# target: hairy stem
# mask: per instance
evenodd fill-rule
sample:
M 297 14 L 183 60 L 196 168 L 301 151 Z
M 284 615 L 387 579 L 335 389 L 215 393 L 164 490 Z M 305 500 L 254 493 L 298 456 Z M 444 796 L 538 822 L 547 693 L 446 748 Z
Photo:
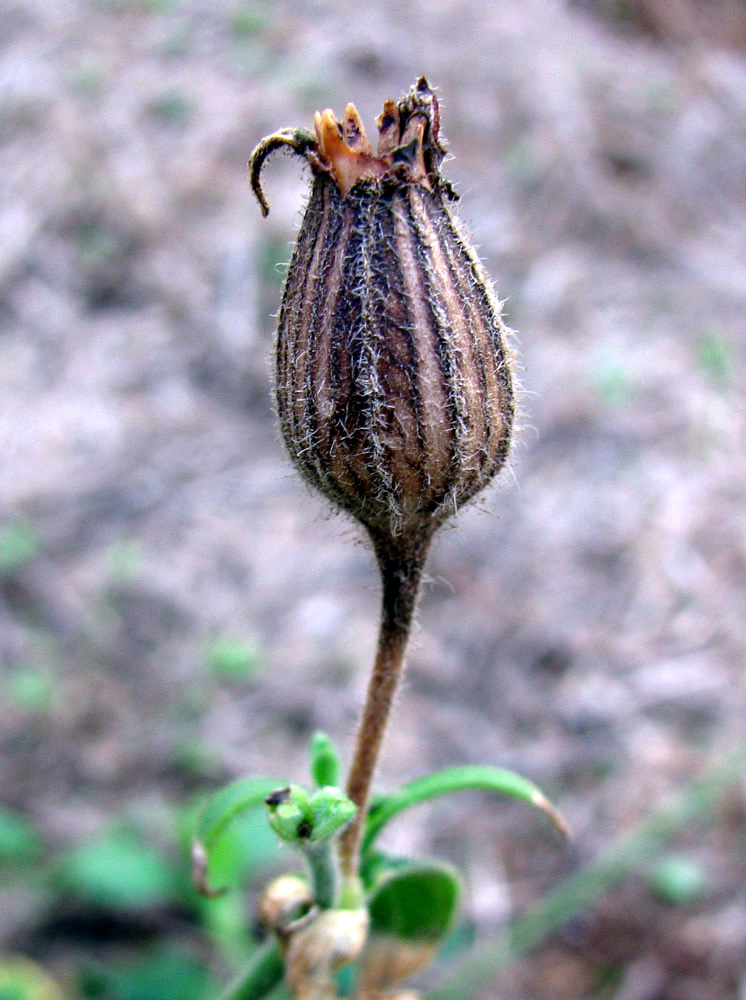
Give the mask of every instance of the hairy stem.
M 382 608 L 377 650 L 358 731 L 355 750 L 347 782 L 346 793 L 357 807 L 356 816 L 340 837 L 340 860 L 343 879 L 348 882 L 356 878 L 358 866 L 360 845 L 368 808 L 372 782 L 394 697 L 404 667 L 404 656 L 416 606 L 422 574 L 432 534 L 429 530 L 413 537 L 393 539 L 387 536 L 371 535 L 382 579 Z
M 307 860 L 311 873 L 313 897 L 317 905 L 322 909 L 331 909 L 337 904 L 337 887 L 338 881 L 337 860 L 332 841 L 326 840 L 316 843 L 308 843 L 303 845 L 303 852 Z

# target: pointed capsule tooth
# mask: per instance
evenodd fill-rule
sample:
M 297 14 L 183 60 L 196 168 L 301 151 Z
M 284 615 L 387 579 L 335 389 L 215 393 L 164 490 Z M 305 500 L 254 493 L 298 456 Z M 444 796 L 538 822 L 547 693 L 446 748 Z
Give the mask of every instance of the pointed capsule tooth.
M 368 155 L 372 155 L 372 148 L 364 126 L 357 110 L 353 104 L 349 103 L 345 109 L 343 121 L 343 132 L 344 138 L 350 148 L 361 153 Z
M 327 109 L 322 112 L 316 112 L 314 116 L 314 125 L 320 150 L 323 156 L 325 144 L 341 139 L 341 134 L 332 109 Z
M 432 111 L 431 130 L 432 140 L 433 144 L 439 147 L 442 151 L 446 151 L 442 143 L 439 136 L 440 128 L 440 122 L 439 103 L 435 94 L 431 91 L 431 101 Z
M 405 164 L 407 168 L 405 176 L 411 182 L 420 183 L 429 189 L 430 185 L 424 160 L 423 141 L 427 120 L 421 115 L 414 115 L 407 123 L 400 144 L 392 155 L 393 162 Z
M 326 110 L 317 121 L 317 133 L 319 137 L 319 147 L 322 161 L 329 167 L 342 195 L 346 196 L 360 179 L 380 176 L 384 166 L 374 159 L 370 150 L 370 144 L 355 109 L 350 104 L 345 114 L 345 126 L 349 125 L 349 135 L 353 133 L 359 123 L 360 131 L 354 149 L 346 139 L 343 129 L 336 120 L 332 111 Z M 350 107 L 355 114 L 349 115 Z
M 316 114 L 315 123 L 321 155 L 324 160 L 333 162 L 335 157 L 344 155 L 348 151 L 333 112 L 328 109 L 321 114 Z
M 377 157 L 384 157 L 390 155 L 401 142 L 400 117 L 398 105 L 392 99 L 385 102 L 383 110 L 376 120 L 379 133 L 377 152 Z

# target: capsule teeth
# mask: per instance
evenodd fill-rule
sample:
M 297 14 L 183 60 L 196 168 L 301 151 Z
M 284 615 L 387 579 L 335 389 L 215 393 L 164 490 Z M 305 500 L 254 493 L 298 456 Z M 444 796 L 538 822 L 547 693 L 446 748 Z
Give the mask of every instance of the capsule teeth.
M 381 158 L 389 156 L 400 143 L 401 139 L 399 107 L 394 100 L 387 100 L 384 105 L 383 111 L 376 119 L 379 135 L 377 150 L 377 156 Z
M 414 115 L 408 121 L 401 139 L 401 143 L 393 153 L 392 158 L 394 163 L 407 164 L 407 176 L 409 180 L 420 183 L 430 188 L 424 157 L 423 146 L 425 130 L 427 126 L 427 119 L 421 115 Z
M 354 104 L 350 103 L 345 108 L 342 128 L 344 138 L 347 144 L 352 150 L 367 155 L 372 155 L 372 148 L 364 126 Z

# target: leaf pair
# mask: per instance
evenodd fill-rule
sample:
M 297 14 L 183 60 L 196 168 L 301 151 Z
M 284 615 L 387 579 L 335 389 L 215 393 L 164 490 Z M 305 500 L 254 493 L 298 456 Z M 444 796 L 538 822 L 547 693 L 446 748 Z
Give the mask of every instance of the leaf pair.
M 524 801 L 544 811 L 563 834 L 567 835 L 568 829 L 561 815 L 536 785 L 514 772 L 488 766 L 469 765 L 442 770 L 409 782 L 393 793 L 376 796 L 366 821 L 362 847 L 362 867 L 366 867 L 377 837 L 386 825 L 403 811 L 443 795 L 470 790 L 486 791 Z M 232 820 L 245 811 L 261 804 L 278 789 L 289 784 L 281 779 L 251 778 L 237 780 L 219 791 L 209 800 L 198 821 L 192 853 L 194 882 L 206 894 L 214 894 L 208 883 L 207 872 L 211 850 Z M 311 749 L 311 772 L 317 788 L 338 785 L 340 768 L 337 752 L 327 736 L 318 732 L 313 739 Z

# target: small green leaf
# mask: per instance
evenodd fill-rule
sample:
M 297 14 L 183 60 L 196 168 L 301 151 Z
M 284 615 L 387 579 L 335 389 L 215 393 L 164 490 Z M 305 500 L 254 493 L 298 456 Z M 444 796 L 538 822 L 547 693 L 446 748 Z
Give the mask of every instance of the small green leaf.
M 391 935 L 411 941 L 438 941 L 448 932 L 455 913 L 460 893 L 460 880 L 454 869 L 441 863 L 429 862 L 420 862 L 403 869 L 393 871 L 379 880 L 369 897 L 368 905 L 372 934 Z
M 37 535 L 31 526 L 21 519 L 9 523 L 0 529 L 0 576 L 9 574 L 13 572 L 37 553 L 39 546 Z
M 356 812 L 356 807 L 348 797 L 339 789 L 335 787 L 323 787 L 314 792 L 309 801 L 312 829 L 311 839 L 315 841 L 323 841 L 328 840 L 350 823 Z
M 377 850 L 370 850 L 361 858 L 360 873 L 364 888 L 369 891 L 382 877 L 394 871 L 404 870 L 412 865 L 413 861 L 412 857 L 399 856 Z
M 62 1000 L 62 991 L 42 967 L 22 956 L 0 956 L 0 1000 Z
M 128 582 L 136 578 L 142 567 L 144 560 L 144 553 L 138 541 L 122 539 L 113 545 L 108 554 L 109 571 L 112 580 L 121 583 Z
M 180 1000 L 200 1000 L 207 992 L 214 993 L 213 984 L 203 961 L 199 961 L 196 957 L 173 947 L 165 946 L 154 951 L 144 959 L 133 963 L 103 965 L 99 968 L 86 970 L 89 990 L 96 995 L 114 996 L 119 1000 L 163 1000 L 168 997 Z
M 242 680 L 256 675 L 261 668 L 262 652 L 258 644 L 223 636 L 213 638 L 206 650 L 206 662 L 209 669 L 218 677 L 225 680 Z
M 197 823 L 192 848 L 192 875 L 195 886 L 205 895 L 219 894 L 209 887 L 208 868 L 211 850 L 228 826 L 235 818 L 249 809 L 263 804 L 267 797 L 283 783 L 275 779 L 261 778 L 238 779 L 216 792 L 204 807 Z
M 338 787 L 340 783 L 340 773 L 341 769 L 339 756 L 334 744 L 326 734 L 320 731 L 315 733 L 312 739 L 310 752 L 311 760 L 311 775 L 316 787 L 333 786 Z
M 24 711 L 31 712 L 42 712 L 49 708 L 53 699 L 54 689 L 50 677 L 42 671 L 32 667 L 19 666 L 8 677 L 5 685 L 7 697 L 15 706 Z
M 592 384 L 602 402 L 611 407 L 619 407 L 629 402 L 634 393 L 633 377 L 627 366 L 620 360 L 614 357 L 609 357 L 599 361 L 591 375 Z
M 116 831 L 82 844 L 72 850 L 63 858 L 60 870 L 60 878 L 65 888 L 70 892 L 100 905 L 124 909 L 134 909 L 162 904 L 176 897 L 179 890 L 177 873 L 169 863 L 140 837 L 125 831 Z
M 197 109 L 193 100 L 188 96 L 177 89 L 172 89 L 163 92 L 151 100 L 148 106 L 149 114 L 162 125 L 183 126 L 193 118 Z
M 700 901 L 706 890 L 706 877 L 701 865 L 697 861 L 680 855 L 668 854 L 660 859 L 651 872 L 649 882 L 652 891 L 663 901 L 675 906 L 687 906 Z
M 242 812 L 263 803 L 267 796 L 283 784 L 281 780 L 269 778 L 249 778 L 238 780 L 224 787 L 214 794 L 204 808 L 198 821 L 195 836 L 208 851 L 231 821 Z
M 525 801 L 543 810 L 562 833 L 568 835 L 568 829 L 564 819 L 536 785 L 514 772 L 487 766 L 469 765 L 436 772 L 402 786 L 397 792 L 377 799 L 368 816 L 362 850 L 368 851 L 383 827 L 402 811 L 439 796 L 466 790 L 479 790 L 492 792 Z
M 20 813 L 5 807 L 0 807 L 0 862 L 6 859 L 14 861 L 30 860 L 38 856 L 42 849 L 42 843 L 32 824 Z
M 241 37 L 251 37 L 262 33 L 267 30 L 271 23 L 267 12 L 252 7 L 237 10 L 232 14 L 230 27 L 235 35 Z
M 732 374 L 733 360 L 733 352 L 730 343 L 723 337 L 712 331 L 707 331 L 701 337 L 698 344 L 698 356 L 701 367 L 712 382 L 722 384 L 727 382 Z
M 253 876 L 277 858 L 277 839 L 266 822 L 266 818 L 260 809 L 251 809 L 236 817 L 213 846 L 210 852 L 210 867 L 215 879 L 225 884 L 236 884 L 245 878 Z

